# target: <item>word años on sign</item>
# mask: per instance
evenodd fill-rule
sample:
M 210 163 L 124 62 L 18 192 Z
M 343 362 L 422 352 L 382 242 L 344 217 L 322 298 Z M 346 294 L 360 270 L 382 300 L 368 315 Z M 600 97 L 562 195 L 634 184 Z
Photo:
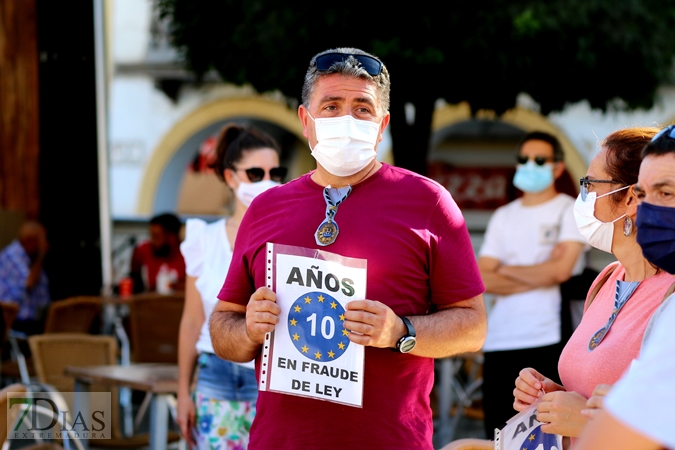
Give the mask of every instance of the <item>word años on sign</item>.
M 312 266 L 307 270 L 304 280 L 299 267 L 293 267 L 290 272 L 286 284 L 291 284 L 296 283 L 301 286 L 311 287 L 314 286 L 318 289 L 323 289 L 323 285 L 328 290 L 332 292 L 338 292 L 342 285 L 342 293 L 347 296 L 353 296 L 355 292 L 353 285 L 354 281 L 348 278 L 339 279 L 336 275 L 329 273 L 324 276 L 323 271 L 319 270 L 319 266 Z
M 332 367 L 324 364 L 314 363 L 303 361 L 301 365 L 301 371 L 313 374 L 326 376 L 338 379 L 346 380 L 354 382 L 358 382 L 358 372 L 345 370 L 340 368 Z M 297 362 L 296 360 L 279 357 L 277 361 L 277 367 L 290 370 L 297 370 Z
M 318 383 L 314 383 L 315 385 L 314 393 L 321 395 L 339 398 L 342 388 L 326 385 L 322 385 Z M 301 381 L 293 379 L 291 385 L 291 389 L 306 392 L 310 392 L 310 381 Z
M 537 412 L 536 409 L 529 418 L 529 427 L 526 420 L 521 421 L 516 428 L 512 439 L 515 439 L 518 434 L 522 432 L 526 432 L 540 422 L 536 418 Z

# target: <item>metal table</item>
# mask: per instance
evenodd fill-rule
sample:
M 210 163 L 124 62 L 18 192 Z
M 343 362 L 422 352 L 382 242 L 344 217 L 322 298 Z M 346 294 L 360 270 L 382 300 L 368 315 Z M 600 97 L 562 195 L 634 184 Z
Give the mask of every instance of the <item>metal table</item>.
M 169 410 L 169 403 L 172 397 L 177 393 L 178 385 L 178 366 L 171 364 L 138 364 L 126 366 L 108 366 L 68 367 L 64 373 L 75 377 L 76 407 L 85 417 L 89 415 L 84 413 L 88 408 L 87 402 L 76 393 L 81 392 L 88 392 L 91 384 L 96 383 L 105 383 L 136 390 L 152 393 L 150 420 L 150 442 L 149 449 L 154 450 L 165 450 L 167 446 Z

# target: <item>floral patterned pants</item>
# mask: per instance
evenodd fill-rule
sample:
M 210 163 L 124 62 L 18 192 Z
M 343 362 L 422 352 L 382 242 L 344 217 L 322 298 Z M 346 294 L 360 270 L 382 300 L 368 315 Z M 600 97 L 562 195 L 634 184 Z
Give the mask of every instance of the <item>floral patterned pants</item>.
M 256 412 L 255 401 L 224 401 L 211 399 L 204 396 L 197 391 L 195 395 L 196 417 L 196 439 L 199 450 L 246 450 L 248 445 L 250 428 Z

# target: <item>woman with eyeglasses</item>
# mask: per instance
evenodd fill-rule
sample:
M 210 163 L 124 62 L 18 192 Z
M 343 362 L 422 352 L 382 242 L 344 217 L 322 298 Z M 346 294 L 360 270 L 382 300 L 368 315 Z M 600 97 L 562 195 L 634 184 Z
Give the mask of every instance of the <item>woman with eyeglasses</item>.
M 675 351 L 675 295 L 671 295 L 654 314 L 645 333 L 639 359 L 614 386 L 606 398 L 591 397 L 587 403 L 588 413 L 594 418 L 585 429 L 577 445 L 580 450 L 611 448 L 615 450 L 656 450 L 664 448 L 675 449 L 675 428 L 672 421 L 675 416 L 675 385 L 672 380 L 675 369 L 675 360 L 672 356 Z M 645 258 L 665 271 L 675 275 L 675 197 L 672 192 L 675 181 L 675 124 L 663 129 L 643 150 L 644 157 L 636 190 L 641 201 L 637 219 L 641 231 L 638 240 Z M 604 406 L 602 410 L 595 410 L 599 406 Z
M 186 240 L 180 245 L 186 264 L 186 298 L 179 334 L 178 422 L 183 436 L 191 448 L 208 449 L 212 448 L 231 449 L 247 448 L 249 430 L 254 417 L 257 394 L 257 385 L 253 362 L 239 364 L 222 360 L 214 354 L 208 327 L 208 318 L 217 301 L 217 296 L 229 267 L 239 226 L 248 207 L 257 195 L 281 183 L 286 175 L 287 169 L 279 166 L 280 148 L 276 141 L 265 133 L 254 128 L 230 124 L 221 131 L 216 148 L 216 159 L 212 166 L 219 178 L 235 193 L 234 211 L 231 217 L 208 224 L 198 219 L 188 219 L 186 226 Z M 191 394 L 192 376 L 196 364 L 198 368 L 195 392 Z
M 583 318 L 561 354 L 558 367 L 562 385 L 556 383 L 532 368 L 523 369 L 516 380 L 514 408 L 519 411 L 524 410 L 540 397 L 537 419 L 544 423 L 542 431 L 574 438 L 579 436 L 588 418 L 581 413 L 596 386 L 615 383 L 638 355 L 642 337 L 651 315 L 661 303 L 675 281 L 672 276 L 649 263 L 644 257 L 636 239 L 637 230 L 635 223 L 638 201 L 634 188 L 640 168 L 642 149 L 659 130 L 655 128 L 630 128 L 611 133 L 601 144 L 601 150 L 590 163 L 586 176 L 581 179 L 581 189 L 574 208 L 575 218 L 580 232 L 590 245 L 614 255 L 618 261 L 611 264 L 600 273 L 588 294 Z

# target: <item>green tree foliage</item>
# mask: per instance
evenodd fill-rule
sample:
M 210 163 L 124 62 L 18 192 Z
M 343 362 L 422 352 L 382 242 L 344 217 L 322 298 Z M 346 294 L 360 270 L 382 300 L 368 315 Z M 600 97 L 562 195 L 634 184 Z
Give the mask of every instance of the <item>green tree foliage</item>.
M 338 5 L 316 2 L 257 0 L 159 0 L 161 13 L 171 19 L 173 40 L 188 66 L 200 76 L 213 68 L 227 81 L 238 84 L 249 83 L 261 92 L 277 89 L 292 98 L 299 98 L 305 70 L 312 55 L 326 49 L 341 46 L 359 47 L 380 57 L 389 68 L 392 79 L 392 131 L 396 163 L 424 174 L 434 102 L 440 97 L 451 103 L 467 101 L 473 110 L 488 109 L 500 114 L 513 106 L 518 93 L 526 92 L 539 103 L 543 114 L 562 109 L 569 103 L 587 99 L 592 107 L 606 110 L 609 106 L 631 109 L 652 107 L 657 86 L 673 80 L 675 45 L 675 2 L 670 0 L 487 0 L 476 4 L 472 2 L 416 0 L 397 4 L 353 3 Z M 405 103 L 416 105 L 415 123 L 407 124 L 403 110 Z

